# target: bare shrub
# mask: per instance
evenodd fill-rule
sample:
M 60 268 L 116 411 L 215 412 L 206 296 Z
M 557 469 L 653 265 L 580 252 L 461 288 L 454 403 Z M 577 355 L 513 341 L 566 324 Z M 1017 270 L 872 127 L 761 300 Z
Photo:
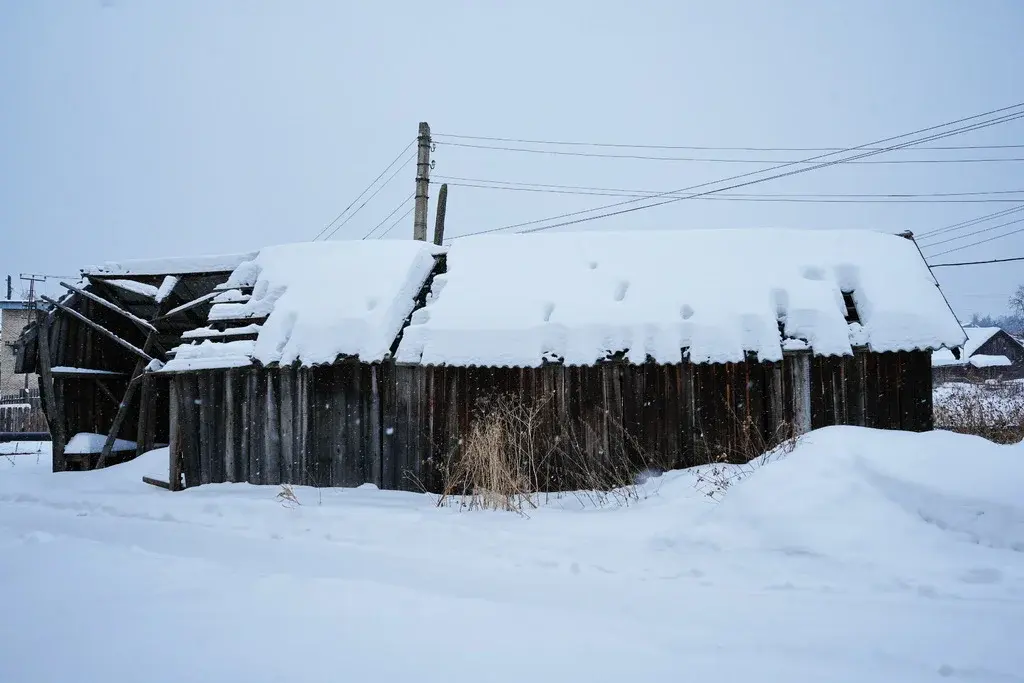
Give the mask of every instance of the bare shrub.
M 579 435 L 568 421 L 554 422 L 547 399 L 528 404 L 518 397 L 501 396 L 480 405 L 469 433 L 438 468 L 442 485 L 438 505 L 456 505 L 465 509 L 507 510 L 523 514 L 554 496 L 573 495 L 583 505 L 605 506 L 610 504 L 625 505 L 641 497 L 641 489 L 636 482 L 638 473 L 657 468 L 621 425 L 613 424 L 608 431 L 622 447 L 595 452 L 586 448 L 588 435 Z
M 997 443 L 1018 443 L 1024 440 L 1024 383 L 1017 381 L 1004 382 L 988 381 L 980 383 L 959 382 L 940 385 L 935 389 L 933 408 L 934 423 L 936 428 L 967 434 L 977 435 Z
M 721 499 L 731 486 L 747 477 L 760 467 L 793 451 L 800 440 L 792 424 L 784 422 L 773 432 L 767 435 L 749 416 L 740 420 L 732 410 L 734 419 L 738 424 L 737 438 L 733 444 L 713 445 L 704 441 L 704 452 L 710 456 L 708 464 L 696 469 L 696 489 L 708 497 L 717 501 Z

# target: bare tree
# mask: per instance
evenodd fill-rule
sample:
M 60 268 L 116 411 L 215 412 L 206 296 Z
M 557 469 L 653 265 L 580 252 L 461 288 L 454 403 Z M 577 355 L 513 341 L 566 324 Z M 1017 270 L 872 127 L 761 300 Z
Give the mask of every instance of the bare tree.
M 1019 317 L 1024 317 L 1024 285 L 1020 285 L 1017 289 L 1014 294 L 1010 297 L 1009 302 L 1010 307 L 1014 314 Z

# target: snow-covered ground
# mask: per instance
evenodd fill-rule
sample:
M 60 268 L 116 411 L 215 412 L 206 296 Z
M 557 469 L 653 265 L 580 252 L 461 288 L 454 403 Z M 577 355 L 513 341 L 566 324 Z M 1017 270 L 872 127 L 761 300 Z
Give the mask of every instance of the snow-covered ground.
M 98 472 L 51 474 L 46 456 L 0 454 L 0 681 L 6 683 L 216 681 L 560 681 L 829 681 L 1024 681 L 1024 446 L 998 446 L 974 437 L 946 433 L 906 434 L 837 427 L 808 434 L 794 451 L 742 477 L 715 503 L 706 471 L 673 472 L 648 481 L 629 507 L 582 508 L 575 496 L 554 501 L 528 515 L 435 508 L 433 497 L 365 488 L 344 490 L 295 489 L 298 506 L 278 498 L 279 488 L 223 483 L 174 494 L 140 482 L 143 474 L 166 476 L 166 450 Z

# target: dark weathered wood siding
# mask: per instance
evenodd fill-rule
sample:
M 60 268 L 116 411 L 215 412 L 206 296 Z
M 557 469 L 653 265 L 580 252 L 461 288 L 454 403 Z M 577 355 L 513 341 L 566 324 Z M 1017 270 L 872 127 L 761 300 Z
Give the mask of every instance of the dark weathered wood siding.
M 837 423 L 917 431 L 931 429 L 931 355 L 925 352 L 875 354 L 860 352 L 849 358 L 812 357 L 809 353 L 788 354 L 782 363 L 639 365 L 615 362 L 587 367 L 550 365 L 539 368 L 462 368 L 357 364 L 349 361 L 326 367 L 214 370 L 174 375 L 181 464 L 187 484 L 241 480 L 261 484 L 292 483 L 326 486 L 353 486 L 368 482 L 387 489 L 438 490 L 441 465 L 459 448 L 474 422 L 498 396 L 511 395 L 539 408 L 539 425 L 555 434 L 570 433 L 578 452 L 596 462 L 652 462 L 661 467 L 684 467 L 719 459 L 744 460 L 765 444 L 773 444 L 790 434 Z

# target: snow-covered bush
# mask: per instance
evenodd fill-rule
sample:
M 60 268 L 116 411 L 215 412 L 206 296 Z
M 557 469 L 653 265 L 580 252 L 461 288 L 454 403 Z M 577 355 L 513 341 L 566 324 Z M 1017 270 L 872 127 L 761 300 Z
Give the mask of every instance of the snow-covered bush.
M 940 385 L 934 390 L 934 420 L 936 428 L 968 434 L 977 435 L 998 443 L 1017 443 L 1024 440 L 1024 383 L 1017 381 L 1004 382 L 987 382 L 978 384 L 959 382 Z

